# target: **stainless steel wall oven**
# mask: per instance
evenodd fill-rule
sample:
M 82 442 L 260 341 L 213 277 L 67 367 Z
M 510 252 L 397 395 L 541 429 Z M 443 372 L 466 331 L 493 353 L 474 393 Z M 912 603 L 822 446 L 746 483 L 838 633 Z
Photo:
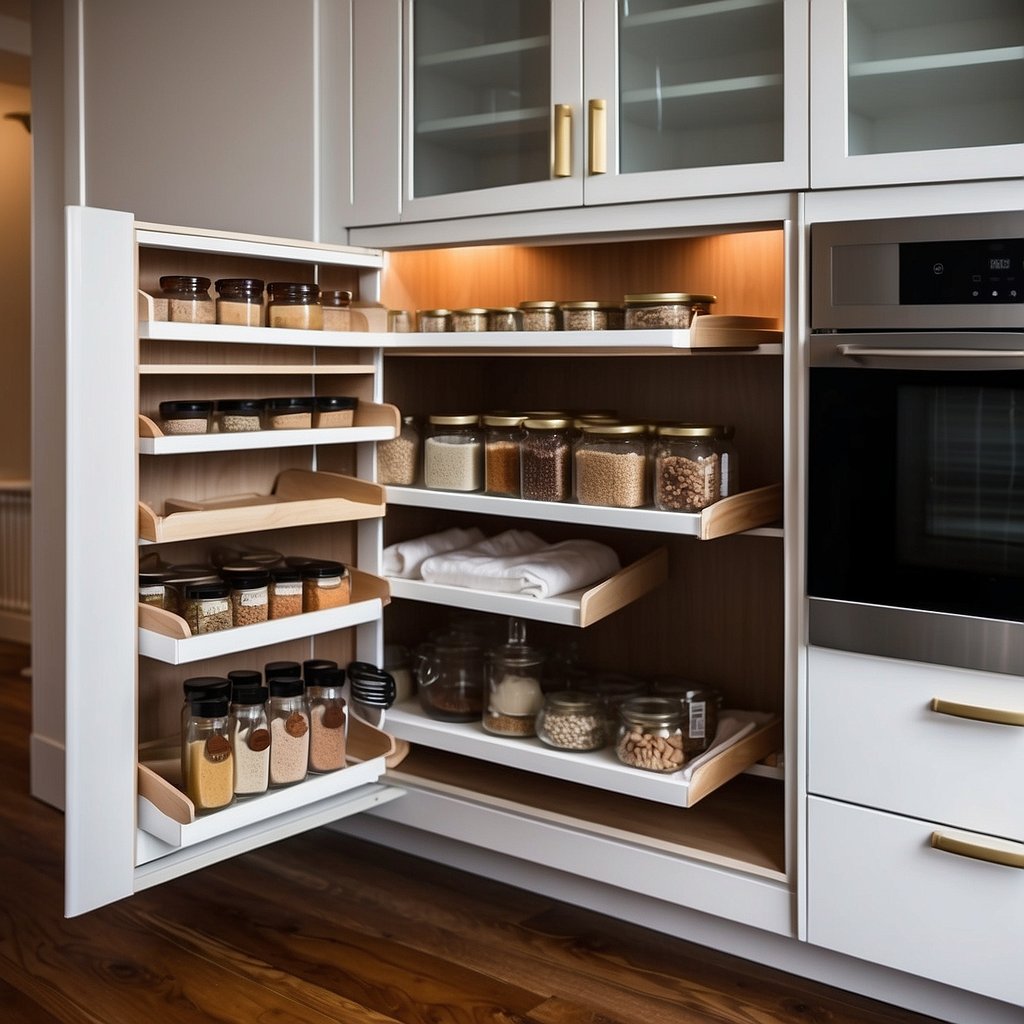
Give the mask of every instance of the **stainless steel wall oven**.
M 821 224 L 811 229 L 811 312 L 808 491 L 808 587 L 810 643 L 848 650 L 1024 675 L 1024 212 Z

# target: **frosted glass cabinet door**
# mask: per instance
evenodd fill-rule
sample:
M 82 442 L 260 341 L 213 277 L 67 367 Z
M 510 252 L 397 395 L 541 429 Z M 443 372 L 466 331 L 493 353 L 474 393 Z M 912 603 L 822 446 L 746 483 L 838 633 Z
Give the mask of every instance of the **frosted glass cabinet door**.
M 814 0 L 811 6 L 811 187 L 904 183 L 1017 176 L 1024 173 L 1024 2 L 1013 0 Z

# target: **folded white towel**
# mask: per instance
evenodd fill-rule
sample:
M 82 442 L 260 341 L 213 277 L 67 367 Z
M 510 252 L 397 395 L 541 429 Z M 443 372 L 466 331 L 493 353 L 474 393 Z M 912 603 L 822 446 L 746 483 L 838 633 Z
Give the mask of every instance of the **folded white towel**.
M 545 598 L 583 587 L 614 574 L 621 567 L 616 553 L 605 545 L 589 540 L 570 540 L 549 546 L 528 531 L 510 530 L 470 547 L 430 557 L 420 567 L 422 578 L 427 581 L 481 590 L 516 593 Z
M 473 527 L 468 529 L 454 528 L 393 544 L 383 550 L 383 575 L 412 579 L 419 578 L 421 564 L 430 556 L 466 547 L 475 544 L 484 539 L 484 534 L 479 528 Z

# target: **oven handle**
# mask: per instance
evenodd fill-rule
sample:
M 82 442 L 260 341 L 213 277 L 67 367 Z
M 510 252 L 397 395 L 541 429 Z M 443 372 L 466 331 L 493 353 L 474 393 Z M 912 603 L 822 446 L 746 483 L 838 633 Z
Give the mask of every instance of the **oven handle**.
M 946 700 L 936 697 L 931 700 L 930 709 L 934 712 L 951 716 L 995 724 L 1024 727 L 1024 711 L 1018 711 L 1007 709 L 985 707 Z
M 916 348 L 889 348 L 875 347 L 856 344 L 842 344 L 836 346 L 836 351 L 842 356 L 853 359 L 862 358 L 899 358 L 922 359 L 979 359 L 1024 358 L 1024 350 L 988 349 Z

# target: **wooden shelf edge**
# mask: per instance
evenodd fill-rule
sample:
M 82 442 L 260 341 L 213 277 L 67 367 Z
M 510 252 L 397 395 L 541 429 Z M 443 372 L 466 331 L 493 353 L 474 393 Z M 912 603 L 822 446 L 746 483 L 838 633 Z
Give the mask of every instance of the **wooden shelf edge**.
M 781 718 L 777 718 L 756 729 L 749 735 L 728 747 L 715 757 L 695 770 L 690 780 L 688 791 L 688 806 L 693 806 L 713 791 L 743 772 L 749 767 L 783 746 L 783 724 Z
M 580 627 L 585 628 L 634 602 L 666 581 L 668 577 L 668 548 L 659 547 L 623 569 L 608 579 L 585 591 L 580 600 Z
M 780 521 L 783 515 L 783 490 L 781 484 L 773 484 L 760 488 L 743 492 L 724 498 L 702 510 L 700 514 L 700 540 L 709 540 L 744 532 Z
M 138 609 L 138 623 L 140 628 L 169 638 L 173 640 L 184 640 L 192 637 L 190 628 L 184 619 L 172 612 L 157 606 L 140 602 Z

